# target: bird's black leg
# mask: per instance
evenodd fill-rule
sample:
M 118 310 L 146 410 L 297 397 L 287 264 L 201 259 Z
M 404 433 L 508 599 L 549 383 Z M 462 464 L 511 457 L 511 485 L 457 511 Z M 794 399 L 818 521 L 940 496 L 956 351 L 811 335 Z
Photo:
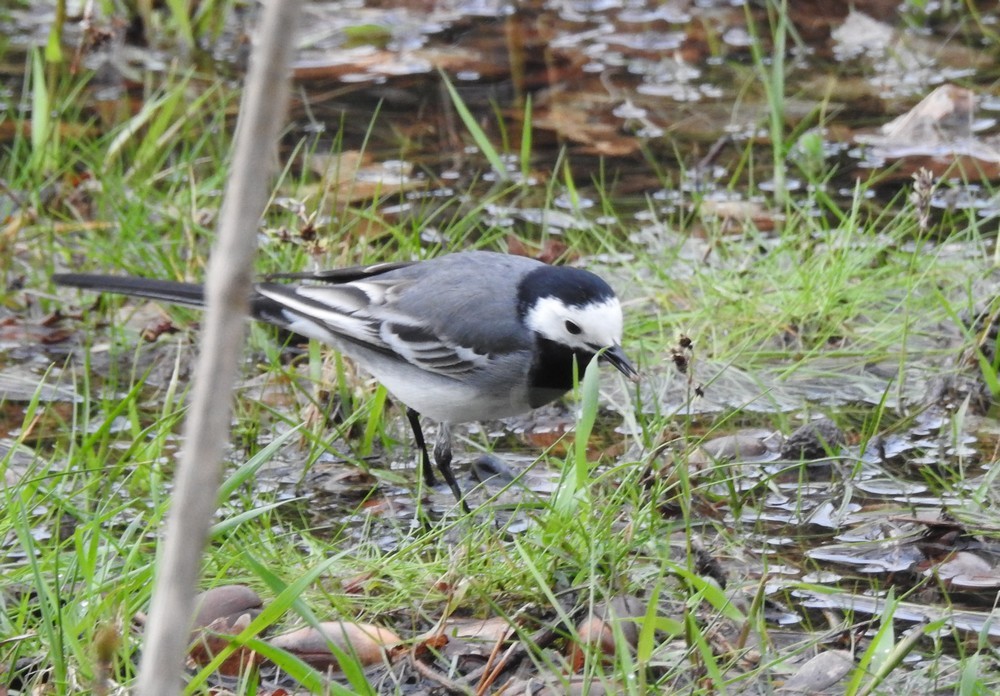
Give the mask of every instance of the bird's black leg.
M 470 509 L 466 503 L 451 468 L 452 454 L 451 445 L 450 426 L 446 423 L 440 423 L 438 434 L 434 449 L 434 456 L 436 465 L 450 488 L 456 500 L 461 505 L 463 512 L 469 513 Z
M 421 460 L 420 469 L 425 481 L 426 485 L 431 486 L 436 485 L 436 479 L 430 459 L 421 427 L 419 421 L 419 414 L 414 409 L 407 407 L 406 411 L 406 415 L 414 435 L 414 439 L 420 451 Z M 437 453 L 435 448 L 435 457 Z

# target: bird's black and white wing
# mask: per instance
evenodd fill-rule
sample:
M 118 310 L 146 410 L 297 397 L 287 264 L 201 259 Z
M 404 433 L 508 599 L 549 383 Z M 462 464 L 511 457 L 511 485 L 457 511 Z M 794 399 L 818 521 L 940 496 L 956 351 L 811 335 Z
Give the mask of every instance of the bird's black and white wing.
M 381 262 L 367 265 L 332 269 L 298 272 L 282 272 L 270 273 L 264 276 L 264 280 L 268 281 L 281 280 L 301 280 L 340 284 L 352 282 L 380 275 L 408 267 L 414 266 L 417 262 L 405 262 Z
M 446 335 L 439 326 L 425 318 L 400 311 L 398 299 L 411 287 L 412 281 L 404 279 L 371 279 L 332 285 L 312 285 L 290 286 L 266 283 L 257 285 L 257 292 L 272 303 L 268 309 L 268 321 L 276 321 L 275 310 L 280 311 L 283 326 L 292 331 L 342 348 L 350 354 L 352 347 L 382 354 L 410 364 L 425 371 L 451 377 L 457 377 L 485 366 L 489 361 L 489 356 Z

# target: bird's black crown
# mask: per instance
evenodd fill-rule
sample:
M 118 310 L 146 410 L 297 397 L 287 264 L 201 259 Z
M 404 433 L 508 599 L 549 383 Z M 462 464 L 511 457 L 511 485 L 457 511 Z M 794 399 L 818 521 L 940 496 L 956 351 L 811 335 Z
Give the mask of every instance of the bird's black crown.
M 542 298 L 552 297 L 560 300 L 568 306 L 581 307 L 590 304 L 595 304 L 614 298 L 615 294 L 611 287 L 601 278 L 588 271 L 576 268 L 559 266 L 543 266 L 529 273 L 521 282 L 518 292 L 518 309 L 522 318 Z

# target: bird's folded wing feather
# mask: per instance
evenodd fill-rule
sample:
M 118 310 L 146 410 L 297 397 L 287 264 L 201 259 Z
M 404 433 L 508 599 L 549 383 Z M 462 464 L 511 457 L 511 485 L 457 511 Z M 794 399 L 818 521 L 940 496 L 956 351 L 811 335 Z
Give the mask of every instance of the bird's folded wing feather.
M 406 289 L 407 281 L 369 280 L 329 286 L 320 285 L 289 286 L 266 283 L 257 285 L 257 292 L 281 306 L 287 321 L 286 328 L 301 334 L 337 345 L 346 342 L 402 359 L 423 370 L 445 376 L 456 376 L 470 372 L 486 364 L 490 357 L 443 336 L 417 317 L 410 316 L 393 309 L 392 297 Z
M 264 278 L 269 281 L 274 280 L 310 280 L 327 283 L 340 284 L 352 282 L 380 275 L 390 271 L 398 270 L 416 264 L 412 262 L 384 262 L 361 266 L 300 272 L 281 272 L 267 274 Z

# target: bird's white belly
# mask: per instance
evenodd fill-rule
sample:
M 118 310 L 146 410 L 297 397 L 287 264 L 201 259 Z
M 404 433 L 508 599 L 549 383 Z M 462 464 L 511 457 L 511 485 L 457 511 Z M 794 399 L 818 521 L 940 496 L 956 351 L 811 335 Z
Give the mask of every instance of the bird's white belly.
M 494 380 L 485 380 L 470 374 L 472 383 L 426 371 L 407 362 L 361 346 L 343 341 L 339 336 L 314 323 L 300 319 L 289 322 L 289 328 L 301 334 L 315 338 L 340 349 L 343 354 L 354 361 L 383 385 L 399 401 L 423 415 L 440 422 L 457 423 L 501 419 L 531 411 L 525 374 L 501 384 Z
M 375 374 L 376 379 L 383 384 L 396 399 L 424 416 L 440 422 L 459 423 L 500 419 L 520 414 L 530 410 L 523 387 L 512 385 L 510 389 L 503 392 L 497 392 L 478 390 L 454 380 L 433 376 L 418 376 L 405 379 L 394 379 L 390 376 Z

